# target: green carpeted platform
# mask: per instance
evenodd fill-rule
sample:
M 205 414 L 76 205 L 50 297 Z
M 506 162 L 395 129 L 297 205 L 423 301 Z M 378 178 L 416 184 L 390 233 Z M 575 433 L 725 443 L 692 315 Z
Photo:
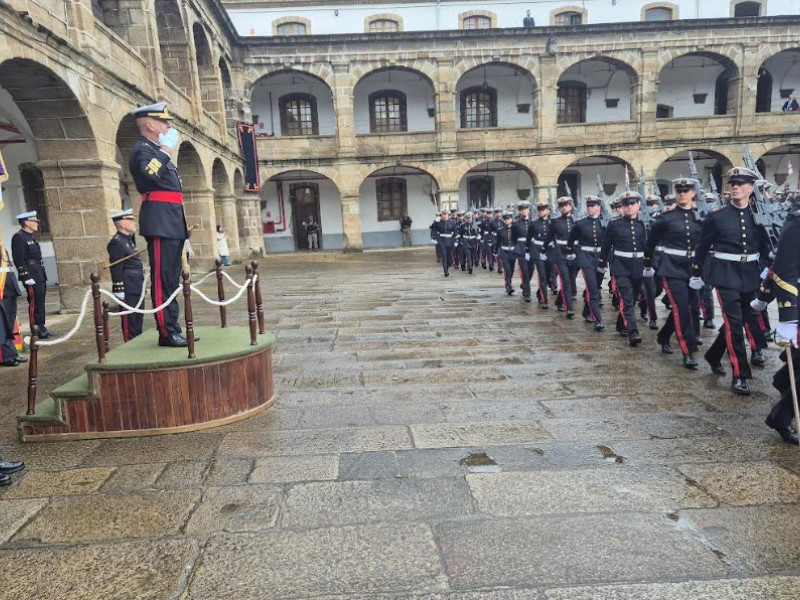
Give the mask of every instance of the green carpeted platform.
M 200 337 L 200 341 L 195 343 L 195 359 L 188 359 L 188 348 L 158 347 L 158 336 L 156 330 L 149 330 L 127 343 L 113 347 L 106 356 L 108 362 L 101 364 L 95 360 L 86 365 L 86 370 L 116 370 L 121 367 L 130 368 L 167 368 L 196 363 L 205 363 L 248 355 L 275 344 L 277 338 L 271 333 L 257 335 L 257 345 L 250 346 L 250 335 L 248 327 L 222 327 L 202 326 L 195 329 L 195 336 Z M 73 385 L 73 381 L 66 385 Z

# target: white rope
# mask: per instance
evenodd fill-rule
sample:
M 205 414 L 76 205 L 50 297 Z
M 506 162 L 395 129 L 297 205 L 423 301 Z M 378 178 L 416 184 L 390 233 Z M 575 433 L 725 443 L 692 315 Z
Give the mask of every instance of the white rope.
M 179 286 L 165 302 L 161 305 L 152 309 L 141 309 L 130 306 L 123 301 L 119 299 L 110 292 L 104 289 L 99 290 L 101 295 L 107 296 L 130 313 L 144 314 L 154 314 L 161 311 L 169 305 L 179 294 L 183 289 Z
M 210 304 L 217 306 L 226 306 L 238 300 L 249 286 L 246 284 L 241 286 L 236 295 L 225 301 L 216 301 L 208 297 L 193 285 L 191 289 L 201 297 L 205 301 Z M 253 286 L 257 280 L 257 275 L 253 275 Z
M 205 275 L 194 284 L 198 285 L 202 283 L 209 277 L 212 275 L 216 275 L 216 271 L 214 270 L 215 271 L 211 271 Z
M 137 310 L 142 306 L 146 293 L 146 289 L 147 287 L 145 283 L 146 279 L 143 282 L 141 294 L 139 299 L 135 307 Z M 115 316 L 125 316 L 130 314 L 134 311 L 121 311 L 115 313 Z
M 240 286 L 227 272 L 223 271 L 222 274 L 233 286 L 239 289 L 247 287 L 247 283 L 245 283 Z M 254 275 L 254 279 L 256 277 L 255 273 Z
M 62 343 L 68 340 L 75 335 L 80 327 L 87 311 L 89 300 L 92 297 L 90 288 L 86 293 L 82 302 L 79 316 L 74 327 L 63 337 L 53 340 L 42 340 L 37 343 L 38 346 L 50 346 Z

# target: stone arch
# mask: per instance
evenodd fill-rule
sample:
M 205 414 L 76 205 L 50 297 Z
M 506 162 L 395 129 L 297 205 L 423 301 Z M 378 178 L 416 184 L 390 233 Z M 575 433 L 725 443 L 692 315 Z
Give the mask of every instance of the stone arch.
M 549 19 L 551 25 L 560 25 L 565 26 L 581 24 L 588 24 L 588 12 L 586 8 L 579 6 L 562 6 L 551 11 Z M 580 23 L 558 23 L 560 15 L 570 14 L 568 13 L 574 13 L 580 15 Z
M 144 43 L 140 36 L 136 35 L 136 31 L 146 26 L 146 11 L 137 9 L 131 3 L 121 0 L 92 0 L 92 10 L 96 18 L 117 35 L 142 54 L 148 49 L 148 45 Z
M 506 160 L 486 160 L 474 159 L 466 162 L 457 185 L 460 209 L 481 208 L 488 206 L 504 206 L 525 199 L 535 202 L 540 182 L 535 172 L 521 162 Z
M 576 157 L 560 171 L 556 185 L 551 184 L 551 196 L 555 199 L 557 192 L 557 187 L 565 177 L 565 173 L 573 173 L 578 175 L 577 183 L 572 190 L 574 198 L 582 198 L 587 195 L 597 193 L 597 180 L 599 175 L 600 181 L 604 188 L 604 195 L 610 197 L 618 195 L 625 190 L 625 171 L 627 170 L 631 189 L 636 189 L 638 174 L 632 163 L 620 156 L 607 154 L 596 154 Z
M 218 63 L 223 95 L 223 101 L 225 112 L 226 127 L 228 131 L 234 131 L 236 122 L 238 120 L 238 116 L 235 91 L 234 91 L 232 79 L 228 65 L 224 57 L 220 57 Z
M 385 90 L 396 91 L 401 100 L 399 108 L 406 123 L 405 131 L 435 131 L 435 116 L 436 94 L 434 82 L 424 73 L 405 66 L 393 65 L 373 69 L 359 78 L 354 86 L 352 95 L 354 106 L 354 124 L 356 133 L 371 133 L 374 117 L 369 99 L 373 93 Z
M 639 85 L 639 75 L 635 67 L 628 62 L 608 55 L 598 55 L 583 58 L 571 56 L 568 65 L 561 65 L 563 69 L 557 81 L 559 97 L 566 82 L 577 82 L 583 85 L 586 95 L 583 99 L 583 120 L 578 122 L 593 122 L 631 120 L 637 120 L 637 93 Z M 604 97 L 592 101 L 592 89 L 603 90 Z M 627 82 L 621 79 L 620 73 L 626 77 Z
M 641 7 L 641 21 L 646 21 L 648 11 L 655 9 L 664 9 L 670 11 L 670 16 L 668 20 L 677 20 L 680 18 L 679 5 L 671 2 L 663 2 L 660 1 L 656 2 L 651 2 Z
M 120 121 L 115 138 L 117 159 L 120 168 L 119 175 L 120 198 L 122 209 L 133 208 L 136 215 L 140 213 L 141 199 L 130 172 L 129 163 L 131 151 L 140 136 L 133 116 L 129 112 Z
M 176 0 L 155 0 L 155 12 L 158 31 L 162 65 L 165 77 L 187 96 L 191 95 L 193 86 L 190 49 L 180 7 Z
M 364 19 L 364 31 L 368 33 L 370 32 L 370 28 L 373 23 L 379 21 L 393 21 L 397 23 L 397 32 L 402 32 L 404 22 L 402 16 L 390 13 L 380 13 L 369 15 Z
M 466 30 L 465 21 L 471 17 L 486 17 L 489 21 L 489 28 L 496 28 L 498 25 L 497 17 L 496 13 L 486 10 L 471 10 L 458 14 L 458 28 L 462 30 Z
M 495 102 L 494 108 L 496 115 L 494 122 L 496 127 L 515 126 L 533 126 L 539 119 L 539 87 L 535 78 L 531 71 L 513 62 L 501 61 L 479 63 L 459 76 L 455 86 L 456 122 L 463 128 L 470 124 L 465 122 L 465 111 L 469 110 L 465 93 L 470 94 L 478 88 L 489 90 Z
M 779 144 L 774 143 L 764 147 L 758 154 L 752 154 L 758 158 L 757 162 L 763 170 L 762 174 L 767 181 L 775 183 L 779 187 L 786 185 L 793 190 L 800 189 L 800 181 L 797 177 L 800 173 L 800 138 L 795 142 Z M 789 164 L 791 164 L 793 173 L 789 174 Z
M 237 214 L 237 200 L 231 190 L 230 181 L 226 167 L 220 158 L 215 158 L 212 164 L 212 183 L 214 190 L 214 205 L 216 222 L 217 226 L 222 225 L 227 236 L 227 242 L 229 251 L 228 257 L 239 257 L 239 242 L 240 238 L 239 227 L 239 222 Z M 221 255 L 218 246 L 217 253 Z
M 741 75 L 739 67 L 730 54 L 738 57 L 738 51 L 732 46 L 726 54 L 707 51 L 682 52 L 678 51 L 665 52 L 662 56 L 658 78 L 657 97 L 657 104 L 666 107 L 672 107 L 672 117 L 727 115 L 737 114 L 739 107 L 738 82 Z
M 192 26 L 192 32 L 201 93 L 200 93 L 203 109 L 219 120 L 222 118 L 222 102 L 223 98 L 222 83 L 216 72 L 211 49 L 206 31 L 202 23 L 196 21 Z
M 332 91 L 336 83 L 336 79 L 334 74 L 329 65 L 324 64 L 320 61 L 305 65 L 294 67 L 274 66 L 263 70 L 259 70 L 254 78 L 253 77 L 245 79 L 244 84 L 244 96 L 248 98 L 252 97 L 254 88 L 265 80 L 282 73 L 293 73 L 309 75 L 320 80 Z
M 281 98 L 300 93 L 312 98 L 312 118 L 316 118 L 316 125 L 314 129 L 318 135 L 335 135 L 336 129 L 333 92 L 331 88 L 324 80 L 309 72 L 290 69 L 282 69 L 259 78 L 253 86 L 250 97 L 250 103 L 253 121 L 256 126 L 256 132 L 279 136 L 284 135 L 281 118 Z
M 296 23 L 304 27 L 303 33 L 298 33 L 286 34 L 289 35 L 311 35 L 311 21 L 305 17 L 295 16 L 283 16 L 272 21 L 272 35 L 275 36 L 284 35 L 279 33 L 279 29 L 281 25 L 292 24 Z
M 774 112 L 781 111 L 783 104 L 789 99 L 790 95 L 800 96 L 800 47 L 794 44 L 775 52 L 772 48 L 769 54 L 765 55 L 759 69 L 759 87 L 766 77 L 769 90 L 763 90 L 761 86 L 757 89 L 762 92 L 767 92 L 770 97 L 769 106 L 763 106 L 761 112 Z
M 718 150 L 691 148 L 692 149 L 679 150 L 673 149 L 669 157 L 664 160 L 658 168 L 655 175 L 660 185 L 679 177 L 691 177 L 688 153 L 692 152 L 698 173 L 697 178 L 705 189 L 710 188 L 709 176 L 713 178 L 718 191 L 722 190 L 724 174 L 735 165 L 730 158 Z
M 216 223 L 214 207 L 214 191 L 209 185 L 208 172 L 199 153 L 190 141 L 185 141 L 180 145 L 177 160 L 177 167 L 183 184 L 184 204 L 187 224 L 191 230 L 191 243 L 196 259 L 208 259 L 214 257 L 214 234 Z

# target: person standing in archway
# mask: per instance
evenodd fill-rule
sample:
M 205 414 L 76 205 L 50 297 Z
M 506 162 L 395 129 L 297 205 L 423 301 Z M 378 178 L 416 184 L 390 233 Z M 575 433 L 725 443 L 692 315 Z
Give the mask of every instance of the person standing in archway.
M 27 293 L 29 305 L 29 318 L 32 328 L 35 324 L 39 329 L 39 339 L 45 339 L 52 336 L 45 326 L 45 306 L 47 286 L 47 276 L 42 260 L 41 248 L 34 235 L 39 230 L 39 220 L 36 211 L 29 211 L 16 216 L 22 229 L 12 237 L 12 258 Z
M 166 101 L 138 108 L 132 112 L 141 136 L 132 149 L 129 167 L 138 191 L 142 196 L 139 224 L 140 231 L 147 241 L 149 260 L 153 307 L 161 305 L 180 286 L 182 250 L 188 233 L 183 204 L 182 186 L 174 161 L 180 142 L 180 135 L 170 124 L 172 117 L 167 110 Z M 159 346 L 178 347 L 187 347 L 187 341 L 178 322 L 179 306 L 176 298 L 167 307 L 155 314 L 156 323 L 159 334 Z

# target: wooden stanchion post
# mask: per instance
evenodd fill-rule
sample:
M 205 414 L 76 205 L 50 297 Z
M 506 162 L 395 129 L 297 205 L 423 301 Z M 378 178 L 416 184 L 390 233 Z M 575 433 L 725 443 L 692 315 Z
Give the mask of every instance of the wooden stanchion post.
M 252 265 L 247 265 L 246 267 L 247 283 L 247 295 L 248 317 L 251 341 L 251 345 L 257 345 L 257 330 L 256 319 L 255 298 L 253 280 L 253 269 Z
M 258 326 L 258 330 L 259 334 L 264 334 L 265 332 L 264 316 L 263 309 L 261 287 L 261 280 L 259 270 L 259 265 L 257 261 L 253 261 L 252 263 L 255 280 L 255 297 Z
M 225 295 L 223 281 L 222 263 L 220 259 L 215 260 L 217 284 L 218 301 L 223 302 L 225 299 Z M 226 310 L 226 306 L 220 306 L 219 308 L 221 324 L 221 328 L 225 328 L 227 324 Z
M 27 409 L 27 415 L 35 415 L 36 394 L 38 374 L 38 355 L 39 327 L 34 324 L 32 328 L 32 333 L 30 343 L 30 353 L 28 369 Z
M 95 336 L 98 358 L 99 363 L 106 363 L 103 321 L 102 310 L 101 312 L 99 275 L 93 272 L 90 276 L 93 301 L 93 309 L 95 329 Z
M 110 348 L 110 338 L 109 315 L 109 303 L 104 301 L 102 304 L 103 328 L 104 342 L 104 347 L 105 353 L 108 353 Z
M 195 342 L 193 324 L 193 316 L 191 298 L 190 273 L 185 270 L 182 273 L 182 278 L 184 302 L 184 309 L 186 329 L 186 336 L 188 348 L 188 358 L 191 359 L 195 358 Z

